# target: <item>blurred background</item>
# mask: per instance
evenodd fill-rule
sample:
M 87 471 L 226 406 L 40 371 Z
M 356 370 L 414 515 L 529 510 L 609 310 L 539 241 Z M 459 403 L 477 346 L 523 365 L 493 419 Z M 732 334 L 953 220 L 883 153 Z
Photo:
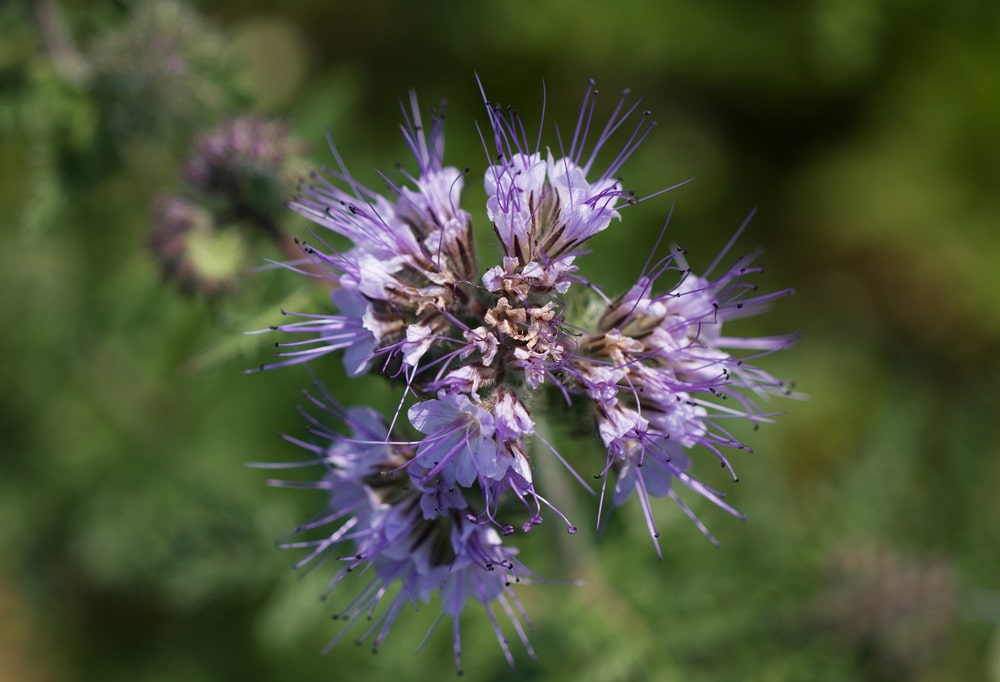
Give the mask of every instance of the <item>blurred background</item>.
M 673 205 L 667 238 L 689 249 L 695 270 L 707 266 L 753 207 L 759 211 L 732 255 L 764 247 L 764 289 L 796 288 L 766 316 L 734 326 L 733 333 L 805 333 L 798 347 L 760 363 L 810 396 L 805 401 L 775 401 L 779 422 L 746 436 L 755 452 L 734 454 L 738 486 L 705 460 L 694 471 L 722 488 L 750 520 L 744 524 L 697 499 L 691 504 L 723 544 L 715 549 L 669 500 L 656 507 L 665 557 L 659 562 L 635 504 L 618 511 L 598 536 L 593 505 L 579 495 L 576 537 L 552 523 L 519 540 L 524 560 L 542 576 L 588 583 L 523 586 L 537 661 L 514 644 L 518 667 L 508 669 L 484 613 L 471 607 L 463 620 L 464 674 L 474 680 L 1000 680 L 1000 198 L 1000 5 L 971 0 L 826 0 L 762 3 L 625 0 L 587 5 L 559 0 L 488 3 L 221 0 L 217 2 L 37 0 L 0 4 L 0 310 L 8 323 L 0 339 L 0 680 L 350 680 L 447 679 L 454 676 L 447 625 L 415 653 L 438 607 L 403 613 L 381 652 L 345 641 L 325 656 L 319 652 L 341 627 L 329 618 L 361 584 L 347 584 L 327 602 L 317 600 L 329 571 L 298 577 L 290 566 L 299 557 L 274 543 L 322 507 L 322 495 L 266 488 L 267 474 L 244 463 L 302 458 L 279 434 L 305 434 L 296 406 L 310 379 L 304 368 L 243 375 L 273 355 L 272 338 L 240 334 L 276 322 L 280 310 L 314 307 L 325 295 L 289 272 L 259 270 L 265 258 L 284 258 L 309 225 L 283 207 L 300 175 L 331 161 L 326 130 L 359 180 L 383 188 L 375 169 L 414 168 L 398 132 L 399 102 L 414 87 L 426 108 L 448 99 L 447 162 L 472 168 L 465 192 L 485 256 L 496 257 L 482 206 L 485 157 L 473 122 L 486 123 L 475 73 L 493 101 L 513 104 L 535 126 L 546 86 L 546 124 L 573 125 L 588 78 L 598 81 L 605 113 L 629 86 L 660 125 L 621 173 L 640 196 L 691 177 L 693 182 L 634 208 L 594 242 L 583 271 L 612 294 L 633 282 Z M 385 404 L 393 393 L 375 379 L 346 383 L 336 357 L 314 368 L 345 402 Z

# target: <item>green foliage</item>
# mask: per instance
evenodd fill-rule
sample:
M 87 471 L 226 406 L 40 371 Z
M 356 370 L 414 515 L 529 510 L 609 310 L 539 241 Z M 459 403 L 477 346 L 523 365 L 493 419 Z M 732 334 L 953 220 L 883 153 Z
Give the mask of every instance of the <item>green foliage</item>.
M 807 402 L 775 404 L 779 423 L 746 436 L 756 452 L 735 455 L 739 485 L 713 469 L 698 471 L 751 519 L 744 525 L 698 500 L 687 499 L 724 544 L 715 549 L 668 503 L 656 507 L 665 560 L 658 562 L 637 507 L 619 509 L 595 534 L 596 519 L 580 513 L 576 537 L 547 525 L 518 540 L 529 563 L 542 577 L 580 579 L 587 584 L 529 585 L 519 591 L 534 625 L 535 662 L 514 646 L 518 669 L 507 669 L 486 616 L 472 608 L 463 618 L 463 659 L 469 680 L 1000 680 L 1000 612 L 996 566 L 1000 566 L 1000 432 L 995 349 L 1000 345 L 1000 205 L 995 198 L 1000 154 L 1000 82 L 997 78 L 999 9 L 990 4 L 877 1 L 754 4 L 635 0 L 587 7 L 565 0 L 493 3 L 367 3 L 151 2 L 92 4 L 66 1 L 62 8 L 70 43 L 54 41 L 27 3 L 3 3 L 0 18 L 0 305 L 8 326 L 1 336 L 0 603 L 20 629 L 0 624 L 0 680 L 446 679 L 453 675 L 447 624 L 414 656 L 437 605 L 403 614 L 378 656 L 346 640 L 325 657 L 318 653 L 340 628 L 328 618 L 350 598 L 363 576 L 321 603 L 324 567 L 299 581 L 273 542 L 322 507 L 322 496 L 266 489 L 266 473 L 244 463 L 302 458 L 279 434 L 307 435 L 295 408 L 310 377 L 301 368 L 244 377 L 241 371 L 271 359 L 270 337 L 244 336 L 327 292 L 283 271 L 251 272 L 265 258 L 287 257 L 280 239 L 246 241 L 239 285 L 211 299 L 183 294 L 144 247 L 157 198 L 181 191 L 180 168 L 196 136 L 227 117 L 266 103 L 313 147 L 299 168 L 329 163 L 324 126 L 360 180 L 380 187 L 375 171 L 406 160 L 395 103 L 413 85 L 426 106 L 448 96 L 448 159 L 477 173 L 486 163 L 472 120 L 484 121 L 473 72 L 480 73 L 491 100 L 515 103 L 532 122 L 546 81 L 548 122 L 571 126 L 587 76 L 598 77 L 606 105 L 626 85 L 643 97 L 661 125 L 623 172 L 639 196 L 696 175 L 695 182 L 633 208 L 631 233 L 610 228 L 579 263 L 615 295 L 635 279 L 671 206 L 678 204 L 666 238 L 688 248 L 696 268 L 707 264 L 754 204 L 761 208 L 737 250 L 765 245 L 769 287 L 795 286 L 798 294 L 752 325 L 762 333 L 804 330 L 799 348 L 762 364 L 811 395 Z M 300 85 L 277 84 L 265 64 L 242 71 L 248 48 L 263 53 L 291 35 L 302 41 Z M 392 388 L 346 380 L 335 357 L 316 370 L 352 403 L 394 404 Z M 837 618 L 869 604 L 900 616 L 875 633 Z M 279 205 L 269 178 L 250 178 L 248 190 L 271 215 Z M 564 447 L 585 447 L 569 414 L 552 431 Z M 309 238 L 305 223 L 284 210 L 276 217 L 279 234 Z M 565 479 L 558 502 L 570 510 L 581 490 L 556 467 L 538 475 Z M 480 249 L 492 256 L 486 215 L 476 215 Z

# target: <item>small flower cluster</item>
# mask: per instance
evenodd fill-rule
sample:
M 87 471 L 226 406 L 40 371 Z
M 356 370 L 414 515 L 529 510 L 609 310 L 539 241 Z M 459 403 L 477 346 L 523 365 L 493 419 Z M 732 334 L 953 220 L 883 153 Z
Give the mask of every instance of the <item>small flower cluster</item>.
M 290 179 L 301 164 L 297 155 L 304 149 L 302 143 L 292 135 L 284 123 L 255 116 L 244 116 L 231 119 L 198 136 L 183 168 L 184 194 L 160 198 L 156 205 L 147 241 L 152 253 L 159 261 L 164 278 L 177 283 L 184 293 L 212 298 L 235 288 L 238 277 L 246 269 L 255 239 L 260 236 L 284 248 L 288 241 L 279 227 L 278 218 L 285 213 L 284 203 L 292 193 L 295 184 Z
M 149 248 L 159 262 L 164 279 L 174 282 L 188 295 L 202 294 L 211 297 L 230 288 L 234 278 L 246 261 L 246 249 L 239 239 L 227 238 L 220 233 L 212 213 L 183 197 L 161 197 L 155 204 L 153 219 L 147 240 Z
M 265 225 L 273 222 L 276 211 L 284 208 L 283 201 L 294 187 L 294 178 L 298 165 L 295 158 L 304 150 L 301 142 L 293 136 L 285 123 L 257 116 L 239 116 L 198 137 L 192 154 L 183 168 L 184 178 L 190 186 L 206 194 L 224 199 L 232 218 L 251 221 Z
M 555 513 L 573 534 L 576 526 L 542 494 L 535 476 L 537 458 L 555 457 L 587 488 L 579 468 L 603 480 L 599 498 L 617 506 L 636 495 L 659 553 L 651 498 L 670 497 L 712 538 L 676 492 L 679 484 L 736 516 L 720 494 L 688 473 L 696 452 L 706 451 L 732 471 L 723 449 L 744 448 L 723 425 L 728 418 L 770 422 L 756 400 L 790 392 L 788 386 L 747 360 L 789 346 L 794 337 L 738 338 L 722 334 L 727 321 L 758 313 L 789 291 L 763 294 L 747 278 L 760 271 L 753 255 L 741 258 L 719 276 L 711 274 L 729 246 L 706 273 L 694 275 L 679 248 L 646 265 L 634 287 L 612 300 L 577 271 L 586 241 L 620 219 L 622 210 L 640 200 L 624 189 L 617 173 L 654 124 L 625 93 L 603 127 L 594 124 L 597 91 L 591 84 L 567 149 L 561 137 L 558 152 L 530 142 L 518 114 L 487 102 L 486 212 L 503 254 L 499 263 L 480 272 L 476 262 L 471 215 L 460 206 L 466 171 L 444 165 L 443 109 L 436 111 L 426 127 L 414 95 L 401 129 L 418 167 L 385 196 L 358 183 L 335 153 L 339 168 L 317 175 L 291 207 L 318 225 L 351 241 L 347 250 L 302 243 L 305 258 L 286 267 L 331 281 L 333 310 L 284 313 L 295 320 L 270 328 L 293 336 L 268 368 L 297 364 L 340 350 L 349 376 L 379 373 L 401 386 L 400 407 L 389 421 L 367 407 L 344 407 L 325 391 L 311 400 L 321 414 L 310 418 L 312 441 L 294 441 L 312 453 L 324 476 L 307 486 L 328 492 L 326 511 L 298 530 L 305 539 L 290 546 L 310 549 L 301 565 L 333 554 L 342 564 L 331 587 L 353 570 L 367 568 L 370 582 L 342 614 L 348 620 L 379 614 L 361 640 L 373 636 L 377 648 L 405 604 L 428 601 L 436 592 L 453 623 L 456 667 L 460 658 L 459 615 L 469 601 L 484 605 L 508 660 L 513 660 L 495 610 L 504 613 L 529 652 L 524 612 L 510 587 L 530 575 L 506 540 Z M 594 426 L 596 459 L 567 459 L 537 431 L 553 401 L 587 418 Z M 594 299 L 582 312 L 568 302 L 571 287 Z M 625 140 L 606 167 L 596 161 L 617 136 Z

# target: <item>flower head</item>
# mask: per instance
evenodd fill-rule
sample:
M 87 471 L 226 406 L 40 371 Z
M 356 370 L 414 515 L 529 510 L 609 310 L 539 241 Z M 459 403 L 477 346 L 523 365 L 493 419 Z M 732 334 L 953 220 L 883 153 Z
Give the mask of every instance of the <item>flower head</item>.
M 459 649 L 458 615 L 469 601 L 485 605 L 507 658 L 511 657 L 492 607 L 499 604 L 530 653 L 511 581 L 525 573 L 507 539 L 555 514 L 573 534 L 576 526 L 543 495 L 535 467 L 538 458 L 554 457 L 589 490 L 580 470 L 596 472 L 602 483 L 599 499 L 613 507 L 637 497 L 658 553 L 653 498 L 669 497 L 711 538 L 678 491 L 688 489 L 735 516 L 743 516 L 691 473 L 706 455 L 732 471 L 725 449 L 747 450 L 725 427 L 725 419 L 740 418 L 757 424 L 774 418 L 757 403 L 790 391 L 789 387 L 749 361 L 792 344 L 792 336 L 747 338 L 728 336 L 728 321 L 762 311 L 788 291 L 761 294 L 749 280 L 761 271 L 751 253 L 718 275 L 712 273 L 733 242 L 707 271 L 695 275 L 678 248 L 644 269 L 634 286 L 619 297 L 590 307 L 591 315 L 570 313 L 566 295 L 571 285 L 596 298 L 604 295 L 580 273 L 576 262 L 591 237 L 613 225 L 637 199 L 615 175 L 654 125 L 626 92 L 602 127 L 594 125 L 597 91 L 591 84 L 571 136 L 548 148 L 529 140 L 519 114 L 487 102 L 485 210 L 503 254 L 480 271 L 472 244 L 472 215 L 460 206 L 466 171 L 444 164 L 443 115 L 439 109 L 425 127 L 414 96 L 404 114 L 403 134 L 418 166 L 382 195 L 357 182 L 334 149 L 338 169 L 317 176 L 292 207 L 321 227 L 348 239 L 350 247 L 336 251 L 321 238 L 302 246 L 306 258 L 332 283 L 334 310 L 289 313 L 300 320 L 273 329 L 305 337 L 282 344 L 281 358 L 270 367 L 293 364 L 342 350 L 349 375 L 380 374 L 400 386 L 400 400 L 390 426 L 371 412 L 325 407 L 351 435 L 314 424 L 313 432 L 327 443 L 309 446 L 327 472 L 315 486 L 329 491 L 329 508 L 310 531 L 332 524 L 322 537 L 293 545 L 311 549 L 310 560 L 346 545 L 336 585 L 354 568 L 369 565 L 372 582 L 343 614 L 351 621 L 384 606 L 368 633 L 379 645 L 404 604 L 440 595 L 443 611 L 454 619 L 456 662 Z M 593 447 L 565 456 L 540 433 L 553 396 L 593 424 Z M 607 164 L 599 161 L 612 144 L 620 145 Z
M 164 278 L 176 282 L 186 294 L 199 294 L 211 297 L 233 288 L 243 270 L 247 249 L 241 236 L 237 231 L 220 228 L 208 211 L 181 197 L 172 196 L 157 200 L 147 241 L 151 252 L 158 261 Z
M 625 146 L 606 169 L 594 178 L 590 172 L 600 151 L 637 109 L 638 102 L 627 107 L 627 90 L 592 146 L 588 146 L 597 92 L 593 82 L 586 95 L 569 149 L 557 157 L 548 149 L 543 157 L 537 141 L 532 147 L 525 136 L 523 124 L 517 114 L 498 105 L 487 105 L 491 128 L 495 163 L 487 169 L 484 182 L 487 195 L 486 212 L 510 262 L 505 265 L 509 281 L 525 283 L 522 293 L 552 289 L 564 294 L 570 285 L 574 260 L 582 243 L 621 217 L 617 207 L 632 200 L 632 193 L 624 190 L 614 175 L 648 134 L 653 124 L 645 111 L 638 119 Z M 490 270 L 484 283 L 492 291 L 497 291 L 497 270 Z
M 289 175 L 296 165 L 295 160 L 304 145 L 291 135 L 287 125 L 279 121 L 253 116 L 244 116 L 228 120 L 216 128 L 200 135 L 195 142 L 194 149 L 184 168 L 184 176 L 190 186 L 227 204 L 234 217 L 248 219 L 266 224 L 272 221 L 276 210 L 288 196 L 294 183 Z
M 454 620 L 454 651 L 456 667 L 460 667 L 460 616 L 468 602 L 477 602 L 487 610 L 506 658 L 513 662 L 504 631 L 495 616 L 494 604 L 499 605 L 529 652 L 520 604 L 510 586 L 530 574 L 517 558 L 517 549 L 504 546 L 495 529 L 476 520 L 462 494 L 426 470 L 416 443 L 389 440 L 389 430 L 381 416 L 369 408 L 342 409 L 329 395 L 311 399 L 324 412 L 324 418 L 309 417 L 317 444 L 290 439 L 311 451 L 317 460 L 299 465 L 321 464 L 325 472 L 321 480 L 307 486 L 328 492 L 327 504 L 316 519 L 295 529 L 301 539 L 286 543 L 284 547 L 308 550 L 297 568 L 327 557 L 337 557 L 341 566 L 328 585 L 328 592 L 354 574 L 370 576 L 358 595 L 338 616 L 348 624 L 329 646 L 336 644 L 363 617 L 374 621 L 358 640 L 373 638 L 373 649 L 378 649 L 402 609 L 408 604 L 426 603 L 439 593 L 443 612 Z M 346 436 L 326 425 L 331 418 L 347 428 Z M 275 480 L 271 485 L 298 487 L 303 484 Z

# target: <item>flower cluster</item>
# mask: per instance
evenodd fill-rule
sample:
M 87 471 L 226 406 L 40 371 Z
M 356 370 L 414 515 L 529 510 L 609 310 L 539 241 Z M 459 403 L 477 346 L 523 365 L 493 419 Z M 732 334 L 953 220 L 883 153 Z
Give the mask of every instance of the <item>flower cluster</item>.
M 619 506 L 635 494 L 659 553 L 651 498 L 671 497 L 710 539 L 710 534 L 676 492 L 686 487 L 737 517 L 722 495 L 689 474 L 693 458 L 708 453 L 732 471 L 724 449 L 746 449 L 724 426 L 725 420 L 771 421 L 756 402 L 790 388 L 747 360 L 791 345 L 793 337 L 739 338 L 723 334 L 725 322 L 761 312 L 787 291 L 763 294 L 747 278 L 760 271 L 753 255 L 741 258 L 718 276 L 712 274 L 729 247 L 706 272 L 694 275 L 679 248 L 647 263 L 634 287 L 612 300 L 577 271 L 586 241 L 620 219 L 623 210 L 640 200 L 624 189 L 617 173 L 654 124 L 625 93 L 603 126 L 594 124 L 597 92 L 591 84 L 571 138 L 552 149 L 530 141 L 518 113 L 487 102 L 488 128 L 481 132 L 489 163 L 484 176 L 487 215 L 502 251 L 498 264 L 479 270 L 473 243 L 472 216 L 460 206 L 467 171 L 444 165 L 443 109 L 425 124 L 413 95 L 402 132 L 418 166 L 382 195 L 357 182 L 334 151 L 339 168 L 317 175 L 291 207 L 321 227 L 350 240 L 349 248 L 337 251 L 324 239 L 301 244 L 305 258 L 286 267 L 331 282 L 333 310 L 284 313 L 294 320 L 270 329 L 292 335 L 269 368 L 297 364 L 340 350 L 349 376 L 378 373 L 400 385 L 400 405 L 390 420 L 365 407 L 344 407 L 325 391 L 313 398 L 312 440 L 293 440 L 312 453 L 324 476 L 308 486 L 328 492 L 325 512 L 298 530 L 304 538 L 290 545 L 310 549 L 302 565 L 332 554 L 341 561 L 332 588 L 354 569 L 365 567 L 371 580 L 342 615 L 350 621 L 363 614 L 375 620 L 365 635 L 379 645 L 403 606 L 440 595 L 444 613 L 453 618 L 456 667 L 460 653 L 459 614 L 470 601 L 484 605 L 508 661 L 513 659 L 496 613 L 499 607 L 529 652 L 524 613 L 510 586 L 531 576 L 507 541 L 554 513 L 573 534 L 576 526 L 542 494 L 535 467 L 539 458 L 554 457 L 588 488 L 581 470 L 600 479 L 600 505 Z M 593 424 L 595 456 L 566 458 L 538 430 L 550 409 L 571 410 Z M 571 287 L 594 300 L 590 306 L 569 305 Z M 616 154 L 603 153 L 619 137 Z
M 197 137 L 192 154 L 184 166 L 183 175 L 189 186 L 226 204 L 227 211 L 233 219 L 242 219 L 259 223 L 264 227 L 272 229 L 273 214 L 284 209 L 283 203 L 294 187 L 294 175 L 301 168 L 296 156 L 303 151 L 304 145 L 292 135 L 284 122 L 256 116 L 241 116 L 226 121 L 221 125 Z
M 158 199 L 147 239 L 151 253 L 159 262 L 164 279 L 177 283 L 186 294 L 215 298 L 235 289 L 261 236 L 283 248 L 293 245 L 280 228 L 279 217 L 287 214 L 284 203 L 291 195 L 295 183 L 290 180 L 303 165 L 298 155 L 304 147 L 283 122 L 252 116 L 231 118 L 199 135 L 183 168 L 182 193 Z

